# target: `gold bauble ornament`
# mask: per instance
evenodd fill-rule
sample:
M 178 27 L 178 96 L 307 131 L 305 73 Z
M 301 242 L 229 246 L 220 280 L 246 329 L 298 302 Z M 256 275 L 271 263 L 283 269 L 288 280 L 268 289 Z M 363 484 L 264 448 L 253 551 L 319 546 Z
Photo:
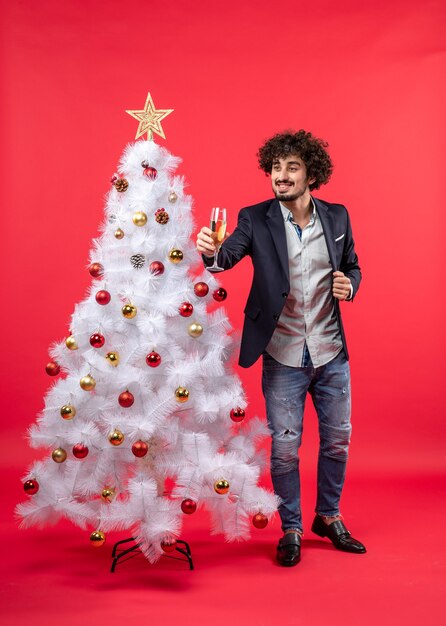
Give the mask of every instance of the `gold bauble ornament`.
M 101 493 L 101 499 L 103 502 L 110 503 L 113 499 L 115 495 L 115 489 L 111 487 L 105 486 L 107 487 L 104 487 Z
M 116 352 L 110 352 L 105 355 L 106 360 L 113 366 L 115 367 L 119 365 L 120 359 L 119 354 Z
M 61 463 L 65 461 L 67 457 L 67 452 L 62 448 L 56 448 L 52 453 L 52 459 L 57 463 Z
M 100 547 L 105 543 L 106 539 L 105 533 L 99 530 L 95 530 L 97 531 L 92 532 L 90 536 L 90 542 L 92 546 L 96 547 Z
M 123 433 L 118 429 L 114 429 L 108 436 L 109 441 L 112 445 L 117 446 L 121 445 L 123 443 L 124 439 L 125 438 Z
M 76 410 L 74 406 L 67 404 L 69 405 L 63 405 L 60 410 L 61 417 L 66 420 L 69 420 L 73 418 L 76 414 Z
M 66 347 L 71 350 L 77 350 L 78 348 L 78 346 L 75 339 L 71 334 L 65 341 Z
M 124 236 L 124 231 L 120 228 L 118 228 L 115 232 L 114 234 L 115 238 L 119 240 L 123 238 Z
M 173 191 L 169 193 L 168 200 L 171 203 L 175 203 L 178 197 L 176 193 Z
M 230 486 L 228 481 L 224 479 L 218 479 L 214 484 L 214 488 L 215 492 L 221 495 L 222 495 L 226 494 L 229 490 Z
M 94 389 L 96 385 L 96 382 L 94 378 L 89 374 L 81 378 L 80 383 L 81 388 L 86 391 L 90 391 Z
M 175 396 L 177 401 L 181 403 L 186 403 L 189 398 L 189 391 L 187 388 L 183 387 L 178 387 L 175 391 Z
M 169 253 L 168 258 L 169 256 L 169 260 L 173 263 L 176 264 L 180 263 L 183 259 L 183 253 L 181 250 L 177 249 L 172 249 Z
M 135 317 L 137 313 L 137 309 L 134 305 L 130 304 L 125 304 L 122 308 L 122 314 L 125 318 L 130 319 L 134 318 Z
M 147 215 L 143 211 L 139 211 L 134 214 L 132 218 L 133 222 L 136 226 L 140 226 L 140 227 L 145 225 L 147 221 Z
M 201 324 L 197 322 L 193 322 L 189 325 L 188 329 L 188 333 L 191 337 L 196 338 L 200 336 L 203 332 L 203 328 Z

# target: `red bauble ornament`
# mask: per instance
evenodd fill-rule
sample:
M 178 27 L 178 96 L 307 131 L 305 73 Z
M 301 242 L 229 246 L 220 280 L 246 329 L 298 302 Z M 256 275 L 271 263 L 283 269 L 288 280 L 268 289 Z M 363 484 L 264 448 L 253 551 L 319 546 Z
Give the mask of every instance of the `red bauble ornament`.
M 49 361 L 51 362 L 48 362 L 45 368 L 46 372 L 49 376 L 57 376 L 60 372 L 60 367 L 58 363 L 54 361 Z
M 143 174 L 151 180 L 155 180 L 157 176 L 157 171 L 155 168 L 148 166 L 150 167 L 145 167 Z
M 197 503 L 193 500 L 189 498 L 186 499 L 181 502 L 181 508 L 183 513 L 188 514 L 192 514 L 196 511 L 197 507 Z
M 204 282 L 199 282 L 194 285 L 194 292 L 196 296 L 200 297 L 204 297 L 208 294 L 209 290 L 209 286 Z
M 230 416 L 231 420 L 235 422 L 242 422 L 245 416 L 245 412 L 242 408 L 238 407 L 230 410 Z
M 134 402 L 134 397 L 127 389 L 126 391 L 121 393 L 119 396 L 118 400 L 121 407 L 128 408 L 132 406 Z
M 154 368 L 159 366 L 161 362 L 161 357 L 157 352 L 153 351 L 146 356 L 146 361 L 147 365 Z
M 96 293 L 95 298 L 98 304 L 102 305 L 106 305 L 110 302 L 111 298 L 111 296 L 109 292 L 105 290 L 101 290 Z
M 159 275 L 163 274 L 165 268 L 163 263 L 159 261 L 154 261 L 150 264 L 149 268 L 150 272 L 155 275 Z
M 90 339 L 90 343 L 92 347 L 97 348 L 102 348 L 105 343 L 105 339 L 103 335 L 99 333 L 95 333 L 91 335 Z
M 213 298 L 218 302 L 224 301 L 227 297 L 227 291 L 223 288 L 221 287 L 219 288 L 213 292 Z
M 161 543 L 161 547 L 163 551 L 167 553 L 172 552 L 176 549 L 177 543 L 175 539 L 170 539 L 162 542 Z
M 24 490 L 26 494 L 31 495 L 32 495 L 36 494 L 39 490 L 39 484 L 37 480 L 35 479 L 30 479 L 26 481 L 25 481 L 23 487 L 24 485 Z
M 92 263 L 89 267 L 89 273 L 90 273 L 92 277 L 97 278 L 102 276 L 104 271 L 104 268 L 102 264 L 95 262 L 96 263 Z
M 192 315 L 193 311 L 193 305 L 189 302 L 183 302 L 180 306 L 179 308 L 179 312 L 181 316 L 185 317 L 189 317 Z
M 145 442 L 140 440 L 140 441 L 135 442 L 132 446 L 132 452 L 136 457 L 140 458 L 144 457 L 147 453 L 149 448 L 148 444 Z
M 268 519 L 265 515 L 261 513 L 258 513 L 253 516 L 252 521 L 253 525 L 258 529 L 262 529 L 266 527 L 268 523 Z
M 83 444 L 79 443 L 73 446 L 72 451 L 74 457 L 78 459 L 82 459 L 86 457 L 87 456 L 89 452 L 89 448 Z

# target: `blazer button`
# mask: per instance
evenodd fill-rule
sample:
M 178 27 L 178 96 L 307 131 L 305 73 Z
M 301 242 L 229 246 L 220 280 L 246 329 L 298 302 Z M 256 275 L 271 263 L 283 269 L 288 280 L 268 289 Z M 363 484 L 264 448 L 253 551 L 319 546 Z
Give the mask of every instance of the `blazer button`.
M 280 315 L 278 314 L 274 314 L 273 317 L 273 319 L 277 321 L 278 320 L 279 320 Z
M 283 298 L 287 298 L 288 294 L 285 292 L 283 292 L 282 295 Z

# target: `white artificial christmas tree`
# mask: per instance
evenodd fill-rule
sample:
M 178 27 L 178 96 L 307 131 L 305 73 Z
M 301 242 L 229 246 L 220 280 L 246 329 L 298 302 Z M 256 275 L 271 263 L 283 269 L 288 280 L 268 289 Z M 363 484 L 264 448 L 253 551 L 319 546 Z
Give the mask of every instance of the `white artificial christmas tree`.
M 33 464 L 25 478 L 24 488 L 30 498 L 16 508 L 24 526 L 54 522 L 64 516 L 83 528 L 90 526 L 92 545 L 102 545 L 106 531 L 128 529 L 151 562 L 175 545 L 184 517 L 203 503 L 212 513 L 214 532 L 222 532 L 228 540 L 248 537 L 251 523 L 263 527 L 278 507 L 276 496 L 257 485 L 264 456 L 257 449 L 257 439 L 267 433 L 264 425 L 257 418 L 243 423 L 246 402 L 241 383 L 228 364 L 235 347 L 225 312 L 217 303 L 227 296 L 214 277 L 202 268 L 201 260 L 191 240 L 193 229 L 190 197 L 184 193 L 184 179 L 174 174 L 180 160 L 152 140 L 152 131 L 164 136 L 159 122 L 169 111 L 155 111 L 149 94 L 144 111 L 129 113 L 140 120 L 139 136 L 147 131 L 149 138 L 129 145 L 125 150 L 106 201 L 105 216 L 100 237 L 94 240 L 90 256 L 93 281 L 85 300 L 76 306 L 71 322 L 69 338 L 53 346 L 47 370 L 50 375 L 62 374 L 46 395 L 44 409 L 30 430 L 31 445 L 49 449 L 48 459 Z M 166 478 L 173 487 L 166 492 Z

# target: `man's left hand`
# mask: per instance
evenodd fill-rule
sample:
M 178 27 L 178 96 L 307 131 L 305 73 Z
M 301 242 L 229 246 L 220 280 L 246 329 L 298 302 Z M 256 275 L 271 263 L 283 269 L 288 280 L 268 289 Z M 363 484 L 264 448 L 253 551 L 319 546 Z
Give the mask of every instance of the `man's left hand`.
M 345 276 L 343 272 L 339 271 L 335 271 L 333 274 L 333 295 L 336 299 L 341 300 L 345 300 L 350 297 L 351 291 L 351 282 L 349 278 Z

